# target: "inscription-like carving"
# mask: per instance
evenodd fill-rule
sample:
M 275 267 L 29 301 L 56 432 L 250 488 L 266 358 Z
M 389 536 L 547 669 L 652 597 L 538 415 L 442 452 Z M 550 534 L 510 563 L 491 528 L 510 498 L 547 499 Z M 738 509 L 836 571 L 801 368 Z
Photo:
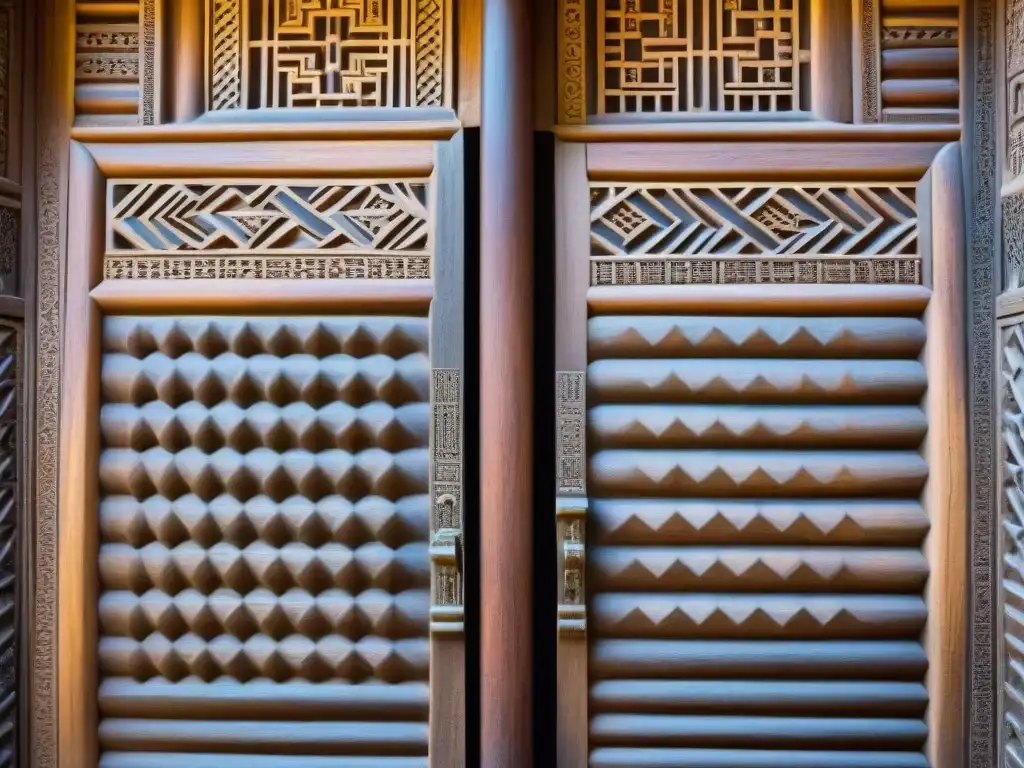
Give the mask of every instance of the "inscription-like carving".
M 597 7 L 598 113 L 715 111 L 724 112 L 804 110 L 809 90 L 809 41 L 803 37 L 802 22 L 810 17 L 807 0 L 776 0 L 770 4 L 760 0 L 660 0 L 656 4 L 637 0 L 599 0 Z
M 560 0 L 559 17 L 559 122 L 565 124 L 577 124 L 585 122 L 587 113 L 586 96 L 586 51 L 585 0 Z
M 431 497 L 432 501 L 431 540 L 431 555 L 433 571 L 433 593 L 431 616 L 431 631 L 436 632 L 461 632 L 463 628 L 462 542 L 463 500 L 462 480 L 463 460 L 461 370 L 452 368 L 436 368 L 432 370 L 431 391 L 432 424 L 431 431 Z
M 862 184 L 773 186 L 619 185 L 595 183 L 591 185 L 591 284 L 662 284 L 750 282 L 920 282 L 920 257 L 918 253 L 918 219 L 914 187 Z
M 451 105 L 449 75 L 452 41 L 448 33 L 450 4 L 443 0 L 214 0 L 208 4 L 211 34 L 208 46 L 208 101 L 210 110 L 273 107 L 390 107 Z
M 109 187 L 106 275 L 111 278 L 183 278 L 230 277 L 429 278 L 427 191 L 424 182 L 325 184 L 321 182 L 214 182 L 196 181 L 115 181 Z
M 76 119 L 80 124 L 93 123 L 128 125 L 144 123 L 155 113 L 156 0 L 128 3 L 77 3 L 75 51 Z
M 156 53 L 157 41 L 156 18 L 156 0 L 140 0 L 140 21 L 141 43 L 139 60 L 140 64 L 139 78 L 140 82 L 139 122 L 144 125 L 154 125 L 156 117 Z
M 585 425 L 586 407 L 586 373 L 574 372 L 556 372 L 557 422 L 556 448 L 557 462 L 557 474 L 556 485 L 558 494 L 586 494 L 586 447 L 585 443 L 586 431 Z

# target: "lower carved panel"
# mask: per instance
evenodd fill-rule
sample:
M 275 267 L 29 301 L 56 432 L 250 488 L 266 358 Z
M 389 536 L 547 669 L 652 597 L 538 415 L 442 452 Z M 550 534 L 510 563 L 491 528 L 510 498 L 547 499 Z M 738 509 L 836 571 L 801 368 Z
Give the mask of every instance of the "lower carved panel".
M 930 523 L 919 497 L 929 470 L 919 451 L 928 424 L 920 403 L 928 382 L 920 359 L 926 328 L 918 317 L 843 317 L 667 316 L 653 302 L 644 316 L 601 315 L 589 320 L 588 423 L 589 446 L 588 513 L 589 765 L 729 766 L 733 768 L 926 768 L 927 655 L 920 638 L 929 614 L 923 593 L 930 569 L 921 548 Z
M 103 766 L 407 766 L 425 766 L 428 746 L 430 585 L 428 468 L 430 367 L 427 355 L 428 324 L 426 318 L 213 318 L 107 317 L 104 329 L 100 529 L 100 740 Z
M 0 767 L 18 765 L 17 757 L 19 652 L 17 640 L 19 628 L 17 592 L 17 554 L 19 533 L 17 524 L 20 507 L 20 499 L 18 414 L 20 406 L 21 328 L 12 322 L 0 319 Z

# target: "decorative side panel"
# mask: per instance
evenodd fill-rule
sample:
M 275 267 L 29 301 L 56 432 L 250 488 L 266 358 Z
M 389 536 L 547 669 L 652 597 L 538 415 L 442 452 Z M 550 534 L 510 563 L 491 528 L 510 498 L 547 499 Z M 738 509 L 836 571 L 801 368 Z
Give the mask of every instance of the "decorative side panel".
M 1009 181 L 1024 173 L 1024 0 L 1006 0 L 1005 34 L 1007 89 L 1006 99 L 1007 109 L 1007 166 L 1010 176 L 1003 181 Z
M 22 493 L 20 473 L 21 461 L 20 409 L 21 405 L 21 326 L 7 320 L 0 320 L 0 766 L 18 766 L 18 746 L 20 695 L 18 688 L 20 647 L 18 641 L 20 631 L 17 575 L 20 531 L 18 525 Z
M 100 484 L 99 737 L 104 763 L 135 764 L 148 752 L 174 753 L 164 759 L 187 763 L 191 753 L 220 753 L 227 762 L 291 757 L 349 759 L 382 765 L 397 757 L 426 759 L 428 746 L 429 494 L 430 371 L 427 318 L 354 317 L 248 318 L 106 317 L 103 330 Z
M 181 180 L 153 181 L 116 180 L 108 183 L 106 274 L 107 279 L 201 278 L 430 278 L 427 184 L 421 181 L 326 183 L 319 181 L 277 181 L 273 182 Z
M 960 0 L 939 0 L 933 3 L 909 5 L 899 0 L 861 0 L 861 118 L 862 122 L 915 123 L 955 123 L 960 121 L 959 49 L 960 37 L 959 21 Z
M 464 626 L 462 568 L 463 492 L 463 455 L 461 370 L 436 368 L 432 371 L 431 390 L 432 425 L 431 434 L 431 489 L 432 509 L 431 532 L 431 558 L 433 569 L 433 588 L 431 618 L 431 632 L 462 633 Z
M 148 115 L 152 117 L 152 105 L 155 94 L 151 79 L 155 73 L 155 0 L 137 0 L 112 4 L 98 0 L 84 0 L 76 3 L 77 23 L 76 37 L 75 100 L 76 123 L 91 125 L 127 125 L 145 123 Z
M 921 283 L 916 187 L 869 184 L 789 185 L 624 185 L 591 183 L 591 285 L 779 282 L 784 283 Z
M 240 108 L 337 107 L 439 107 L 452 105 L 452 80 L 451 0 L 206 0 L 210 30 L 207 45 L 208 110 Z
M 808 111 L 810 95 L 809 0 L 678 0 L 597 0 L 596 29 L 597 114 L 699 112 L 777 112 Z
M 585 123 L 587 114 L 586 49 L 586 0 L 559 0 L 559 61 L 559 110 L 558 121 L 562 124 L 578 124 Z
M 1004 482 L 1001 491 L 1001 528 L 999 552 L 1001 621 L 1003 630 L 1001 640 L 1002 656 L 998 661 L 1002 686 L 999 696 L 999 710 L 1003 716 L 999 725 L 1000 741 L 999 752 L 1001 764 L 1009 766 L 1024 761 L 1024 414 L 1021 407 L 1024 402 L 1024 325 L 1019 322 L 1003 330 L 1002 347 L 1002 457 Z

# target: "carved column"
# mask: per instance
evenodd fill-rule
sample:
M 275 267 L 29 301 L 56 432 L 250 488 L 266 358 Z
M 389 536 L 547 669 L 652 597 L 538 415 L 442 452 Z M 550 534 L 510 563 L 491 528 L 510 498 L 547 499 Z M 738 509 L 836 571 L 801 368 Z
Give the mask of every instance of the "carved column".
M 481 323 L 480 344 L 481 438 L 481 755 L 483 767 L 532 765 L 531 732 L 532 695 L 531 674 L 532 531 L 533 349 L 532 316 L 533 237 L 531 192 L 533 177 L 530 0 L 485 0 L 481 137 Z

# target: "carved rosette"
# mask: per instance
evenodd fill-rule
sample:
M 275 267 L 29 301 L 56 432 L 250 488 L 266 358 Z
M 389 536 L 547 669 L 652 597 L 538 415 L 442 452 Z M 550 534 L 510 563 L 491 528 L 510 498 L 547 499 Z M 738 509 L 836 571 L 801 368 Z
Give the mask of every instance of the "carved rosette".
M 430 438 L 431 462 L 431 536 L 430 553 L 432 569 L 432 599 L 430 628 L 432 633 L 462 633 L 464 628 L 463 584 L 462 578 L 463 458 L 461 370 L 452 368 L 434 368 L 431 380 L 431 406 L 432 422 Z

